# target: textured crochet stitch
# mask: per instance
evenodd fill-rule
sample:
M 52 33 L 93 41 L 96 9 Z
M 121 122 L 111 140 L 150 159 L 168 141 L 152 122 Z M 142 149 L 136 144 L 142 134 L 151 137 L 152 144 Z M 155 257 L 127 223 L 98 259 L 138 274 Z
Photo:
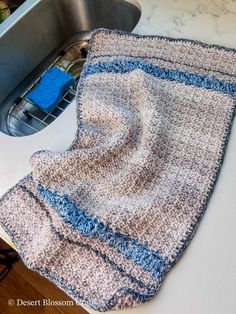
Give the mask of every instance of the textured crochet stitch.
M 189 243 L 207 206 L 222 164 L 235 112 L 236 80 L 236 51 L 218 46 L 210 46 L 198 42 L 153 36 L 142 36 L 101 29 L 94 32 L 91 37 L 88 57 L 78 86 L 77 99 L 77 111 L 78 131 L 69 149 L 64 152 L 38 151 L 30 159 L 32 172 L 4 195 L 0 201 L 0 224 L 8 232 L 27 266 L 50 279 L 78 302 L 100 311 L 129 308 L 150 300 L 157 292 L 166 274 L 182 254 Z

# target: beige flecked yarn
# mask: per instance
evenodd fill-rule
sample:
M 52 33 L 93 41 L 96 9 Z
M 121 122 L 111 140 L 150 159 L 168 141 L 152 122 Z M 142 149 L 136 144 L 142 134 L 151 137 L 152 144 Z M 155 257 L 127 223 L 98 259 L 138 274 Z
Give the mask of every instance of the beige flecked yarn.
M 13 239 L 27 266 L 39 272 L 53 281 L 77 301 L 100 311 L 132 307 L 149 300 L 156 294 L 165 275 L 183 252 L 192 237 L 205 210 L 221 167 L 235 111 L 236 79 L 236 51 L 229 49 L 188 41 L 152 36 L 141 36 L 106 30 L 98 30 L 93 33 L 88 57 L 78 89 L 77 103 L 78 107 L 78 132 L 69 150 L 62 152 L 39 151 L 31 157 L 32 173 L 21 181 L 4 196 L 0 203 L 0 222 Z

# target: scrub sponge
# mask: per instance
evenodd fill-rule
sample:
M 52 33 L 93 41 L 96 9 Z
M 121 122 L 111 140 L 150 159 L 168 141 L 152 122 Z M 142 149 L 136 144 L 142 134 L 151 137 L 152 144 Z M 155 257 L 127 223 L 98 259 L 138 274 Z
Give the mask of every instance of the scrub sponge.
M 42 77 L 38 86 L 27 95 L 27 98 L 43 111 L 49 112 L 53 111 L 60 101 L 60 100 L 63 95 L 69 88 L 69 87 L 75 83 L 75 79 L 68 74 L 62 71 L 57 67 L 53 67 L 47 71 Z

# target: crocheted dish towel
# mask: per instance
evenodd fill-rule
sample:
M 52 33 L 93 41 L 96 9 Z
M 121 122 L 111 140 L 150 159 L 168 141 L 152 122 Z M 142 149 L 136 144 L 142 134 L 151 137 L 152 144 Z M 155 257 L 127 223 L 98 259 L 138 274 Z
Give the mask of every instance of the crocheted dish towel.
M 208 46 L 197 42 L 152 36 L 142 36 L 101 29 L 94 32 L 90 42 L 89 53 L 78 88 L 77 102 L 78 110 L 78 131 L 70 148 L 64 152 L 39 151 L 31 157 L 32 172 L 8 192 L 1 200 L 0 220 L 2 225 L 11 236 L 27 266 L 49 278 L 78 302 L 97 310 L 122 309 L 136 306 L 151 299 L 157 292 L 166 274 L 183 252 L 193 235 L 211 194 L 221 166 L 235 110 L 236 80 L 236 51 L 216 46 Z

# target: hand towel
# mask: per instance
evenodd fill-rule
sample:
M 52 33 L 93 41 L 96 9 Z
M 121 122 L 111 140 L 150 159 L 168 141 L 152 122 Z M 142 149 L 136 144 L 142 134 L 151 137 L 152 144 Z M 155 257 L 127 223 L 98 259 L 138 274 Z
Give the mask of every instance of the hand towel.
M 152 36 L 143 36 L 101 29 L 93 33 L 90 42 L 88 57 L 78 86 L 77 97 L 77 113 L 78 129 L 70 148 L 63 152 L 41 151 L 34 153 L 30 160 L 32 172 L 2 197 L 0 205 L 0 220 L 3 227 L 11 236 L 27 266 L 50 279 L 79 303 L 100 311 L 129 308 L 150 300 L 158 291 L 165 276 L 186 249 L 195 232 L 213 191 L 224 157 L 235 111 L 236 79 L 236 50 L 191 41 Z

